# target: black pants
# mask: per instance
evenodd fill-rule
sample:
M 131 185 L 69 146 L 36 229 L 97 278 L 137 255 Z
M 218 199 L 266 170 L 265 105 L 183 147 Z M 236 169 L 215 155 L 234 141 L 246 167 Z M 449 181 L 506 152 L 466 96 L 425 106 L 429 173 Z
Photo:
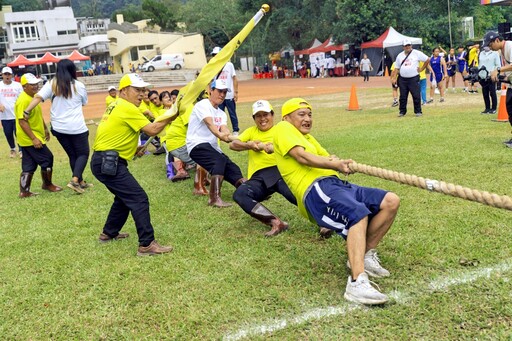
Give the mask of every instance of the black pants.
M 283 179 L 278 180 L 273 186 L 267 187 L 264 181 L 257 179 L 252 179 L 251 179 L 239 186 L 233 194 L 233 199 L 246 213 L 250 214 L 253 210 L 254 206 L 276 192 L 279 193 L 292 204 L 297 205 L 296 199 L 286 184 Z
M 69 160 L 70 167 L 72 171 L 72 176 L 78 178 L 79 182 L 83 180 L 82 176 L 88 160 L 90 150 L 89 147 L 89 140 L 88 142 L 89 131 L 79 134 L 74 135 L 66 134 L 61 133 L 51 129 L 52 134 L 56 137 L 68 156 Z
M 22 164 L 22 172 L 34 173 L 39 165 L 43 171 L 53 167 L 54 156 L 45 143 L 42 148 L 38 149 L 32 146 L 27 147 L 23 147 Z
M 364 71 L 362 72 L 363 74 L 363 79 L 364 77 L 363 81 L 369 81 L 369 71 Z
M 506 97 L 506 107 L 510 125 L 512 126 L 512 114 L 509 113 L 512 113 L 512 88 L 507 88 Z
M 154 239 L 154 230 L 150 220 L 149 199 L 146 193 L 133 176 L 128 169 L 126 160 L 119 159 L 117 174 L 113 176 L 102 174 L 101 169 L 102 157 L 101 152 L 94 152 L 92 157 L 90 166 L 93 174 L 100 182 L 104 184 L 107 188 L 115 197 L 102 232 L 112 237 L 117 236 L 126 222 L 129 214 L 131 213 L 136 227 L 140 246 L 148 246 Z
M 239 130 L 238 120 L 236 112 L 236 102 L 232 99 L 225 99 L 223 103 L 217 107 L 223 111 L 224 111 L 227 106 L 228 112 L 232 126 L 233 132 L 238 132 Z
M 486 110 L 496 110 L 497 108 L 496 83 L 493 82 L 489 80 L 490 81 L 480 81 L 480 83 L 482 87 L 482 92 Z
M 1 120 L 2 124 L 2 127 L 4 131 L 4 134 L 11 150 L 15 150 L 16 144 L 15 146 L 16 126 L 15 119 L 11 120 Z
M 230 160 L 229 157 L 213 148 L 209 143 L 203 143 L 194 147 L 189 154 L 192 160 L 202 167 L 213 176 L 216 175 L 220 175 L 224 176 L 224 179 L 234 186 L 239 179 L 243 178 L 243 176 L 239 166 Z
M 399 100 L 399 110 L 400 114 L 407 114 L 407 101 L 409 93 L 411 93 L 413 99 L 414 109 L 414 114 L 422 113 L 421 105 L 421 101 L 419 79 L 419 75 L 414 77 L 409 78 L 405 78 L 400 76 L 398 79 L 399 93 L 400 91 Z

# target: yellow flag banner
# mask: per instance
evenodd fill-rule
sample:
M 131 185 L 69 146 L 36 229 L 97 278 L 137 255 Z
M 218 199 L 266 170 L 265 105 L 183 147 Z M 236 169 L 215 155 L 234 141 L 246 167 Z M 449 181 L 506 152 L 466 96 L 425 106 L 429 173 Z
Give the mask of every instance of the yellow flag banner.
M 236 36 L 222 48 L 220 52 L 207 63 L 203 68 L 196 79 L 190 82 L 180 90 L 176 102 L 170 110 L 155 119 L 156 122 L 178 114 L 183 114 L 186 110 L 195 100 L 199 95 L 222 69 L 226 63 L 230 60 L 234 53 L 257 24 L 269 10 L 270 6 L 264 3 L 261 8 Z

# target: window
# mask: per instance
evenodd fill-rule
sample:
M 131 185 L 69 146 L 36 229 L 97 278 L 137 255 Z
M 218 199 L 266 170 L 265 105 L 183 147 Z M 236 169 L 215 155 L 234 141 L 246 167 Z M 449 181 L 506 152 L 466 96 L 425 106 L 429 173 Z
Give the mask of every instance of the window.
M 138 52 L 138 48 L 136 47 L 134 47 L 130 49 L 130 54 L 132 62 L 133 61 L 137 61 L 139 59 Z
M 77 30 L 60 30 L 62 31 L 57 31 L 57 35 L 65 35 L 76 34 L 77 32 Z
M 37 27 L 35 22 L 20 22 L 11 24 L 11 28 L 15 44 L 16 43 L 20 43 L 30 41 L 36 41 L 40 39 Z
M 138 47 L 139 51 L 148 50 L 152 50 L 154 49 L 153 45 L 142 45 L 144 46 L 140 46 Z

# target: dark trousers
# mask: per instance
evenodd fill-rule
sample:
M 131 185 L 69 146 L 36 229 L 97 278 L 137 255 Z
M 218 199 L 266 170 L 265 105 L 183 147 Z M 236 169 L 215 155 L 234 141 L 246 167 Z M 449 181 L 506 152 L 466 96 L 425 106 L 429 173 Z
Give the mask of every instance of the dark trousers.
M 16 144 L 15 146 L 16 127 L 15 120 L 1 120 L 3 129 L 4 130 L 4 134 L 11 150 L 15 150 Z
M 230 119 L 232 126 L 233 132 L 238 132 L 239 130 L 238 120 L 236 112 L 236 102 L 232 99 L 225 99 L 223 103 L 219 105 L 219 109 L 223 110 L 224 111 L 226 107 L 227 107 Z
M 369 81 L 369 71 L 363 71 L 363 79 L 364 77 L 363 81 Z
M 497 106 L 496 84 L 496 83 L 493 82 L 489 80 L 490 81 L 480 81 L 480 83 L 482 87 L 482 92 L 486 110 L 496 110 Z
M 246 213 L 250 214 L 255 206 L 260 202 L 266 199 L 271 195 L 275 193 L 279 193 L 292 204 L 297 205 L 296 199 L 286 184 L 283 179 L 279 179 L 273 186 L 269 187 L 265 184 L 265 182 L 259 179 L 250 179 L 237 188 L 233 195 L 233 199 Z
M 32 146 L 27 147 L 23 147 L 22 164 L 22 171 L 29 173 L 34 173 L 39 165 L 43 171 L 53 167 L 54 156 L 47 146 L 44 144 L 42 148 L 38 149 Z
M 146 193 L 133 176 L 128 169 L 126 160 L 119 159 L 116 176 L 102 174 L 101 170 L 102 156 L 102 152 L 94 152 L 91 161 L 90 165 L 92 173 L 100 182 L 104 184 L 107 188 L 115 197 L 102 232 L 112 237 L 117 236 L 125 224 L 130 213 L 134 219 L 140 246 L 148 246 L 154 239 L 154 230 L 150 219 L 149 200 Z
M 421 101 L 419 79 L 419 75 L 414 77 L 409 78 L 405 78 L 400 76 L 398 79 L 399 93 L 400 91 L 399 100 L 399 110 L 400 114 L 407 114 L 407 101 L 409 93 L 411 93 L 413 99 L 414 109 L 414 114 L 422 113 L 421 105 Z
M 209 143 L 203 143 L 194 147 L 189 154 L 192 160 L 202 167 L 213 176 L 216 175 L 220 175 L 224 176 L 224 179 L 234 186 L 239 179 L 243 178 L 243 176 L 239 166 L 230 160 L 229 157 L 213 148 Z
M 89 131 L 79 134 L 73 135 L 60 133 L 52 129 L 51 130 L 52 134 L 56 137 L 68 156 L 69 160 L 70 167 L 72 171 L 72 176 L 77 177 L 79 181 L 83 180 L 82 176 L 88 160 L 90 150 L 89 147 L 89 140 L 88 142 Z
M 506 97 L 506 107 L 510 125 L 512 126 L 512 114 L 509 113 L 512 113 L 512 90 L 511 88 L 507 88 Z

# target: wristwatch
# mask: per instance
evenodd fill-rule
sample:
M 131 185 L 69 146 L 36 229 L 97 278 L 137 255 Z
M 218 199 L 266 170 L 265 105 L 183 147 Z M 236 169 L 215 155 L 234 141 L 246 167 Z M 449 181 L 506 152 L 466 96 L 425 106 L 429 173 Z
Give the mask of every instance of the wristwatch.
M 501 71 L 501 67 L 497 67 L 497 69 L 496 69 L 498 73 L 499 75 Z

